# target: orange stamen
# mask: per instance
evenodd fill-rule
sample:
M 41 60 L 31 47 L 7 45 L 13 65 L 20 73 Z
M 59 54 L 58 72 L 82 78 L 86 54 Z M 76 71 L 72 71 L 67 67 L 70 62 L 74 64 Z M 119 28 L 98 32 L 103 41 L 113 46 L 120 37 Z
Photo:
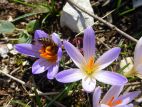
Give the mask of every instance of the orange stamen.
M 122 100 L 120 100 L 112 101 L 114 100 L 114 96 L 108 101 L 107 105 L 111 107 L 118 105 L 122 103 Z
M 94 64 L 94 57 L 93 56 L 91 57 L 90 58 L 87 65 L 86 66 L 86 72 L 89 74 L 91 74 L 93 71 L 95 65 Z
M 49 46 L 45 47 L 43 47 L 39 50 L 40 54 L 41 57 L 46 59 L 52 62 L 56 62 L 57 58 L 57 53 L 55 53 L 54 48 L 55 47 Z

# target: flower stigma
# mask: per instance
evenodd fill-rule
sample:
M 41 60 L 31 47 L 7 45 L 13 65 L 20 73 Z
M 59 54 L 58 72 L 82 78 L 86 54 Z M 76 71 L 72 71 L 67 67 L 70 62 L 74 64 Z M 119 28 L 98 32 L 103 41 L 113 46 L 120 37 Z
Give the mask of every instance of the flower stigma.
M 87 64 L 86 63 L 85 72 L 89 75 L 90 75 L 95 72 L 98 68 L 99 65 L 94 63 L 95 62 L 95 58 L 93 56 L 91 57 L 90 58 Z
M 114 96 L 108 101 L 107 105 L 110 107 L 112 107 L 118 105 L 122 103 L 122 100 L 120 100 L 112 101 L 114 100 Z

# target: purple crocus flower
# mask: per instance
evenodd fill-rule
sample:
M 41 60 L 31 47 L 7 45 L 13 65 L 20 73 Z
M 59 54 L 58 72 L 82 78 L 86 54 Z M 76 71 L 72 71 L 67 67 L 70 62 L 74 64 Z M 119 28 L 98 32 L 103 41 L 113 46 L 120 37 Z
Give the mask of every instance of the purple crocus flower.
M 42 73 L 47 70 L 48 70 L 47 77 L 49 79 L 53 79 L 57 73 L 58 71 L 59 66 L 59 62 L 61 58 L 62 54 L 62 50 L 61 45 L 62 45 L 58 35 L 55 33 L 52 34 L 51 37 L 43 31 L 41 30 L 36 30 L 35 33 L 34 37 L 35 43 L 36 44 L 25 44 L 27 43 L 20 44 L 16 44 L 15 47 L 17 51 L 21 53 L 32 57 L 36 57 L 39 58 L 32 66 L 32 73 L 34 74 L 38 74 Z
M 95 37 L 93 29 L 90 27 L 89 27 L 84 31 L 83 48 L 84 56 L 80 53 L 78 49 L 73 46 L 72 44 L 67 41 L 64 41 L 63 43 L 66 50 L 68 54 L 78 68 L 73 68 L 69 69 L 59 72 L 56 76 L 57 81 L 64 83 L 68 83 L 77 81 L 82 79 L 82 85 L 85 91 L 90 92 L 92 92 L 95 88 L 96 84 L 96 80 L 97 80 L 104 83 L 114 85 L 121 85 L 126 83 L 127 81 L 127 79 L 119 74 L 114 72 L 110 72 L 105 70 L 101 70 L 103 69 L 112 63 L 118 56 L 120 52 L 120 48 L 116 47 L 111 49 L 105 53 L 95 62 L 95 57 L 94 59 L 95 53 Z
M 93 107 L 133 107 L 133 104 L 129 103 L 136 98 L 140 93 L 140 91 L 135 91 L 123 94 L 124 95 L 120 95 L 120 94 L 123 89 L 124 85 L 120 86 L 112 86 L 109 90 L 105 95 L 101 101 L 100 102 L 101 92 L 101 88 L 99 87 L 96 88 L 93 94 Z

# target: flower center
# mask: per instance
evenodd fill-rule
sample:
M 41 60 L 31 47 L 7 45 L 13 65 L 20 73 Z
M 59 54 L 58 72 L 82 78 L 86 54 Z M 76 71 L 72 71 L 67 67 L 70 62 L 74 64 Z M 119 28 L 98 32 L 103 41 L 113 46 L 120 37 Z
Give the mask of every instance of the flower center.
M 99 65 L 94 63 L 95 60 L 93 56 L 91 57 L 90 58 L 85 68 L 86 73 L 89 75 L 91 75 L 96 69 L 97 71 L 97 69 Z
M 107 105 L 111 107 L 118 105 L 122 103 L 122 100 L 120 100 L 112 101 L 114 100 L 114 96 L 108 101 Z
M 48 45 L 50 46 L 44 46 L 39 50 L 40 54 L 41 57 L 47 59 L 47 60 L 52 62 L 56 62 L 57 58 L 57 53 L 58 47 L 52 46 Z

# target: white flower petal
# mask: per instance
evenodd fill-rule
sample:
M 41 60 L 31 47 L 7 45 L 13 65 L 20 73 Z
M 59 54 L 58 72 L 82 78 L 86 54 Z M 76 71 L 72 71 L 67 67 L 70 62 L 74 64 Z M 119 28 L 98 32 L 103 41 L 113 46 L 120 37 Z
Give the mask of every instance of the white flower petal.
M 93 79 L 93 80 L 90 78 L 84 77 L 82 80 L 82 85 L 83 89 L 87 92 L 93 92 L 96 86 L 96 80 Z

